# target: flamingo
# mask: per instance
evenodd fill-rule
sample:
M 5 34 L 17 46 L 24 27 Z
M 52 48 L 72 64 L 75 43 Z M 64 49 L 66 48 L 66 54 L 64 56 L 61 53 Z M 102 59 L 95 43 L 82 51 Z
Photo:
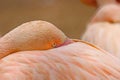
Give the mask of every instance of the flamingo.
M 66 44 L 68 45 L 63 45 L 66 43 L 62 42 L 59 46 L 55 48 L 51 47 L 46 49 L 26 49 L 11 53 L 6 56 L 2 57 L 0 60 L 0 80 L 119 80 L 120 78 L 120 59 L 115 56 L 92 44 L 84 41 L 73 39 L 69 39 L 73 41 Z M 19 42 L 14 42 L 17 43 L 15 47 L 19 46 L 17 44 L 22 45 L 24 45 L 25 42 L 17 41 Z M 12 36 L 9 38 L 16 40 L 22 39 L 21 37 L 18 39 L 15 38 L 17 37 Z M 16 33 L 25 33 L 18 28 L 16 29 L 18 29 Z M 29 34 L 32 31 L 34 31 L 34 29 L 30 29 L 31 31 L 28 30 Z M 25 32 L 26 26 L 25 26 L 23 27 L 22 27 Z M 31 26 L 35 27 L 33 25 L 33 24 L 28 25 Z M 9 35 L 12 34 L 13 31 L 9 33 Z M 5 38 L 6 35 L 1 38 L 1 39 Z M 30 40 L 35 40 L 33 39 L 31 38 Z M 19 34 L 15 34 L 13 35 L 17 35 Z M 24 49 L 24 47 L 26 48 L 27 47 L 23 46 Z M 36 26 L 39 25 L 38 23 Z M 34 42 L 35 43 L 37 41 L 34 41 Z M 1 50 L 4 49 L 3 47 Z M 51 36 L 50 34 L 49 38 Z M 27 45 L 27 40 L 26 43 Z M 28 47 L 30 46 L 29 44 Z
M 87 43 L 83 41 L 78 41 L 80 42 L 76 42 L 60 47 L 46 50 L 40 51 L 42 50 L 30 51 L 22 51 L 11 54 L 5 57 L 0 60 L 0 80 L 120 80 L 120 59 L 114 56 L 100 48 L 93 45 L 89 43 Z
M 110 0 L 114 2 L 112 3 L 111 1 L 109 4 L 109 0 L 96 0 L 100 3 L 97 4 L 100 4 L 97 12 L 90 22 L 87 26 L 87 28 L 85 32 L 82 37 L 82 40 L 84 40 L 94 44 L 102 48 L 112 54 L 120 58 L 120 43 L 119 45 L 120 37 L 120 22 L 119 24 L 120 20 L 120 6 L 116 0 Z M 104 5 L 101 4 L 104 3 Z
M 20 26 L 8 33 L 0 39 L 1 46 L 0 51 L 2 52 L 1 55 L 5 55 L 0 58 L 0 80 L 120 80 L 120 59 L 117 57 L 104 50 L 99 47 L 90 43 L 84 41 L 71 39 L 66 36 L 65 35 L 65 34 L 50 23 L 42 21 L 32 21 L 34 22 L 29 22 L 24 24 Z M 43 36 L 41 34 L 38 30 L 41 30 L 39 26 L 43 26 L 42 32 Z M 45 28 L 49 27 L 46 30 Z M 44 28 L 45 29 L 45 33 L 44 30 Z M 57 37 L 57 41 L 56 40 Z
M 59 29 L 52 24 L 48 22 L 39 20 L 35 21 L 31 21 L 23 24 L 14 29 L 5 35 L 1 38 L 0 39 L 0 58 L 4 57 L 12 53 L 20 51 L 31 50 L 44 50 L 53 48 L 72 42 L 72 40 L 71 40 Z

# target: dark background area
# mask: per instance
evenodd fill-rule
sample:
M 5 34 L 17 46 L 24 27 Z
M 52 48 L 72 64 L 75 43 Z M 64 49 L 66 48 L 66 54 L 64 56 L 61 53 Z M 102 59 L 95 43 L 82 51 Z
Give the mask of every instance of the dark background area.
M 52 23 L 58 27 L 68 36 L 72 38 L 80 38 L 80 37 L 84 31 L 87 23 L 92 15 L 93 15 L 95 9 L 91 7 L 89 7 L 81 3 L 80 0 L 0 0 L 0 34 L 3 35 L 11 30 L 15 27 L 16 27 L 25 22 L 31 21 L 34 20 L 44 20 Z

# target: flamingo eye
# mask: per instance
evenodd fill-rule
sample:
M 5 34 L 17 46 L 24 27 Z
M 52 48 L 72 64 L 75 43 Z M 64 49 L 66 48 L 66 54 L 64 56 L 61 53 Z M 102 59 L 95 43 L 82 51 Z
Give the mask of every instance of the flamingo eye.
M 53 43 L 52 46 L 54 48 L 58 45 L 55 43 Z

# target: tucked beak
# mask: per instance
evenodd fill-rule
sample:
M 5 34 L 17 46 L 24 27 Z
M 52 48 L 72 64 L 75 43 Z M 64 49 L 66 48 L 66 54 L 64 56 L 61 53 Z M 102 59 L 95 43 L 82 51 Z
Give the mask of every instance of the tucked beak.
M 67 38 L 64 43 L 57 46 L 55 48 L 63 46 L 70 44 L 74 42 L 72 39 Z

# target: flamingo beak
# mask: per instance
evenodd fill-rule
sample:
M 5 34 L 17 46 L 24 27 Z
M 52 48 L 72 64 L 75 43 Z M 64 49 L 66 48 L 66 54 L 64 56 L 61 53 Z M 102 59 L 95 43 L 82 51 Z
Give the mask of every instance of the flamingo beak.
M 57 46 L 56 45 L 56 49 L 58 47 L 64 46 L 70 44 L 74 42 L 72 39 L 67 38 L 64 43 Z

